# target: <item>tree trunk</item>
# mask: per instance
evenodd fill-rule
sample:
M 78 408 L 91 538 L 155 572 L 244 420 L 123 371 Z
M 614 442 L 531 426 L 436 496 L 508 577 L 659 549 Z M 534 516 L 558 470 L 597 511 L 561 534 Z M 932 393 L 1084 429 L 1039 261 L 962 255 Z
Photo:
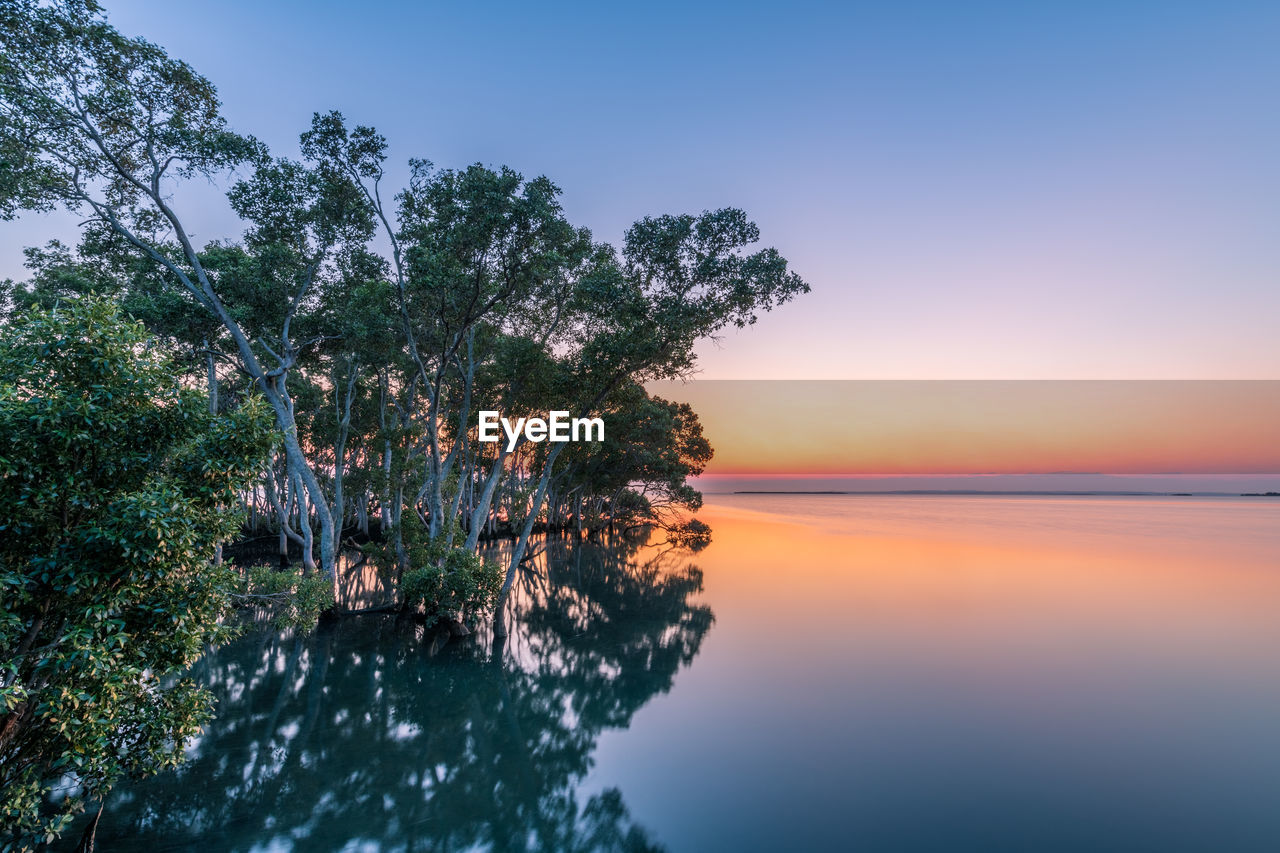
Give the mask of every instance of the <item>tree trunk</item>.
M 302 539 L 302 550 L 303 572 L 304 576 L 308 576 L 316 570 L 314 554 L 314 537 L 310 517 L 310 502 L 305 491 L 300 488 L 297 483 L 300 475 L 293 473 L 294 490 L 297 495 L 298 519 L 298 526 Z
M 543 503 L 556 459 L 566 445 L 559 442 L 548 456 L 528 515 L 525 520 L 518 542 L 512 556 L 494 611 L 494 636 L 507 636 L 504 613 L 507 599 L 519 566 L 522 560 L 538 514 Z
M 494 462 L 480 497 L 472 513 L 470 527 L 465 547 L 469 551 L 476 551 L 478 547 L 478 540 L 481 532 L 489 518 L 490 506 L 502 474 L 504 461 L 509 454 L 504 443 L 499 449 L 498 455 Z

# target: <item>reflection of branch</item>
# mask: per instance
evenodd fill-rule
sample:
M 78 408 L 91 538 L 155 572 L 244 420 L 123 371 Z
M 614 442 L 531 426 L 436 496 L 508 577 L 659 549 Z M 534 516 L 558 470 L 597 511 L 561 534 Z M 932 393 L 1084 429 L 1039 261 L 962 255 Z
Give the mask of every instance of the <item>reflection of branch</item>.
M 659 559 L 676 550 L 680 547 L 669 538 L 668 538 L 659 543 L 648 544 L 642 547 L 656 549 L 655 559 Z
M 618 799 L 583 804 L 581 788 L 602 731 L 626 726 L 641 706 L 671 687 L 676 674 L 696 653 L 714 617 L 695 597 L 701 590 L 701 575 L 670 547 L 645 547 L 620 539 L 606 544 L 548 539 L 508 603 L 519 613 L 503 652 L 490 657 L 478 642 L 451 647 L 447 662 L 427 661 L 417 651 L 409 619 L 342 620 L 333 629 L 302 637 L 296 661 L 285 660 L 299 640 L 269 631 L 270 652 L 255 651 L 256 637 L 210 653 L 205 680 L 219 699 L 219 713 L 179 778 L 139 784 L 136 797 L 108 811 L 112 824 L 131 833 L 132 847 L 166 832 L 189 841 L 200 827 L 223 827 L 207 837 L 214 847 L 230 849 L 257 832 L 260 840 L 307 836 L 320 821 L 332 830 L 332 850 L 373 826 L 385 827 L 377 844 L 388 849 L 471 849 L 504 838 L 529 839 L 538 849 L 589 850 L 609 839 L 641 839 L 624 849 L 653 850 Z M 289 807 L 298 790 L 315 790 L 316 810 Z

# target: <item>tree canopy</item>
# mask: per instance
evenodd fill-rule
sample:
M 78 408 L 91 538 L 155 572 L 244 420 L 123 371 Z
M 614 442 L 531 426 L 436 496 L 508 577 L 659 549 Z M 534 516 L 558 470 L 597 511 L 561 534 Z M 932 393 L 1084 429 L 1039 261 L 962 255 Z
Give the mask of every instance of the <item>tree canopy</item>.
M 426 159 L 409 159 L 405 185 L 388 187 L 388 143 L 376 129 L 321 111 L 300 135 L 298 158 L 273 157 L 262 142 L 227 126 L 214 84 L 155 44 L 117 32 L 94 0 L 0 0 L 0 218 L 58 208 L 77 212 L 85 224 L 77 247 L 55 242 L 28 250 L 29 280 L 2 288 L 10 326 L 4 428 L 43 436 L 39 453 L 4 458 L 9 491 L 31 476 L 32 495 L 5 492 L 38 514 L 15 513 L 8 525 L 28 524 L 12 548 L 50 549 L 83 519 L 96 536 L 139 536 L 118 572 L 142 554 L 177 574 L 193 571 L 201 543 L 210 543 L 187 631 L 139 651 L 159 662 L 147 672 L 172 672 L 208 637 L 197 629 L 217 608 L 222 548 L 238 561 L 268 537 L 283 567 L 301 563 L 301 576 L 246 573 L 263 601 L 298 595 L 292 620 L 340 597 L 345 571 L 376 566 L 390 593 L 384 605 L 463 629 L 491 611 L 501 638 L 508 596 L 538 532 L 591 536 L 650 524 L 682 544 L 704 544 L 709 529 L 689 517 L 702 503 L 688 479 L 703 471 L 713 452 L 692 409 L 651 396 L 644 383 L 692 375 L 698 343 L 756 319 L 809 289 L 742 210 L 641 217 L 613 247 L 567 219 L 557 184 L 504 167 L 438 168 Z M 65 560 L 48 579 L 14 554 L 20 599 L 4 618 L 11 712 L 26 715 L 33 644 L 50 625 L 44 610 L 77 602 L 114 613 L 116 586 L 82 586 L 107 568 L 86 546 L 43 558 Z M 480 442 L 476 422 L 481 409 L 523 418 L 558 411 L 605 421 L 602 444 Z M 221 182 L 242 230 L 197 244 L 174 190 L 194 179 Z M 31 354 L 64 332 L 70 317 L 88 325 L 73 343 L 107 348 L 106 361 L 38 362 Z M 96 406 L 74 430 L 39 413 L 44 404 L 73 408 L 79 394 Z M 198 693 L 164 694 L 195 697 L 167 717 L 167 731 L 184 733 L 198 716 Z M 91 453 L 88 482 L 71 484 L 60 468 Z M 115 655 L 114 635 L 97 625 L 91 655 Z M 34 764 L 23 790 L 37 797 L 50 768 Z M 113 373 L 94 386 L 86 369 L 110 362 Z M 73 524 L 58 522 L 59 501 L 72 500 Z M 486 551 L 484 542 L 509 536 L 512 548 Z M 158 487 L 186 503 L 155 504 Z M 179 473 L 208 491 L 188 496 Z M 195 446 L 208 454 L 203 469 L 191 468 Z M 153 543 L 147 538 L 166 523 L 176 530 Z M 98 773 L 105 781 L 124 771 L 108 763 Z M 234 503 L 245 521 L 240 525 L 222 510 Z
M 110 297 L 176 350 L 175 369 L 205 385 L 213 410 L 232 410 L 245 395 L 260 394 L 273 411 L 280 440 L 273 466 L 243 498 L 255 525 L 274 525 L 283 544 L 338 588 L 338 553 L 354 535 L 388 542 L 374 553 L 398 579 L 411 567 L 406 532 L 420 525 L 439 561 L 452 546 L 475 552 L 481 535 L 506 532 L 518 537 L 499 600 L 503 600 L 535 529 L 595 529 L 624 522 L 681 523 L 665 509 L 696 509 L 700 499 L 684 482 L 710 459 L 710 447 L 687 443 L 699 430 L 695 413 L 646 398 L 644 382 L 691 375 L 697 342 L 742 326 L 809 289 L 775 249 L 758 247 L 759 230 L 740 209 L 645 217 L 629 229 L 619 249 L 566 220 L 556 184 L 503 167 L 437 168 L 425 159 L 410 159 L 408 183 L 397 192 L 385 187 L 388 144 L 373 127 L 349 124 L 338 112 L 318 113 L 300 137 L 301 160 L 271 157 L 262 142 L 227 127 L 213 84 L 157 45 L 115 31 L 93 0 L 5 0 L 0 15 L 0 216 L 63 206 L 86 217 L 84 239 L 75 251 L 58 243 L 30 250 L 31 281 L 7 288 L 14 308 L 86 293 Z M 498 447 L 476 441 L 476 414 L 483 406 L 519 416 L 554 410 L 607 418 L 615 427 L 605 449 L 564 454 L 565 444 Z M 228 204 L 244 223 L 243 233 L 197 246 L 174 200 L 174 187 L 196 177 L 230 181 Z
M 275 439 L 270 414 L 263 402 L 248 398 L 232 412 L 211 415 L 202 392 L 182 387 L 169 358 L 138 323 L 124 320 L 112 303 L 86 298 L 50 309 L 34 309 L 0 330 L 0 744 L 0 828 L 23 839 L 40 840 L 57 832 L 86 799 L 101 798 L 120 777 L 151 774 L 180 760 L 183 743 L 210 716 L 209 694 L 188 680 L 171 681 L 196 660 L 208 644 L 226 638 L 225 616 L 237 581 L 230 571 L 209 566 L 212 548 L 239 531 L 237 495 L 262 469 Z M 77 782 L 76 795 L 50 798 L 67 777 Z

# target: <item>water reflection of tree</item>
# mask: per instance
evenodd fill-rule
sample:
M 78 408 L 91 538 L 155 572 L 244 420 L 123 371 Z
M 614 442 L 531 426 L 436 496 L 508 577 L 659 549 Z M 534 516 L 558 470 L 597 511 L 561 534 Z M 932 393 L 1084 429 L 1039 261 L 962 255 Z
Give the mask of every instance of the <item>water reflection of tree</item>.
M 604 729 L 627 726 L 633 714 L 655 695 L 669 689 L 679 668 L 693 659 L 714 618 L 708 607 L 691 599 L 702 589 L 701 572 L 672 554 L 588 544 L 553 543 L 523 580 L 521 628 L 492 656 L 485 638 L 454 645 L 429 658 L 412 622 L 379 616 L 344 621 L 304 639 L 263 634 L 209 655 L 198 673 L 219 695 L 218 716 L 183 769 L 124 790 L 109 805 L 98 839 L 161 849 L 243 850 L 278 840 L 312 851 L 371 845 L 382 849 L 453 850 L 478 846 L 500 850 L 650 850 L 656 846 L 630 819 L 618 791 L 611 789 L 580 802 L 576 788 L 589 771 L 598 736 Z

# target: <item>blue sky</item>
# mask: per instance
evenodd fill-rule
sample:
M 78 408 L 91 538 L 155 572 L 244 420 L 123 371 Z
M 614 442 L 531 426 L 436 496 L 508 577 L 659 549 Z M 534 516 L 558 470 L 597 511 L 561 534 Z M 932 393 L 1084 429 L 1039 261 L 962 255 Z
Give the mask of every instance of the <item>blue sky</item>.
M 215 81 L 233 125 L 290 155 L 313 110 L 338 109 L 388 136 L 397 179 L 408 157 L 426 157 L 439 165 L 504 164 L 557 181 L 571 219 L 614 241 L 640 215 L 743 206 L 815 290 L 752 329 L 702 349 L 705 376 L 729 378 L 1129 378 L 1280 377 L 1280 109 L 1280 3 L 644 3 L 220 3 L 216 5 L 107 0 L 109 17 L 125 33 L 147 35 Z M 69 219 L 54 217 L 5 224 L 0 235 L 0 275 L 20 276 L 20 247 L 70 230 Z M 199 239 L 234 236 L 239 227 L 211 189 L 184 195 Z

